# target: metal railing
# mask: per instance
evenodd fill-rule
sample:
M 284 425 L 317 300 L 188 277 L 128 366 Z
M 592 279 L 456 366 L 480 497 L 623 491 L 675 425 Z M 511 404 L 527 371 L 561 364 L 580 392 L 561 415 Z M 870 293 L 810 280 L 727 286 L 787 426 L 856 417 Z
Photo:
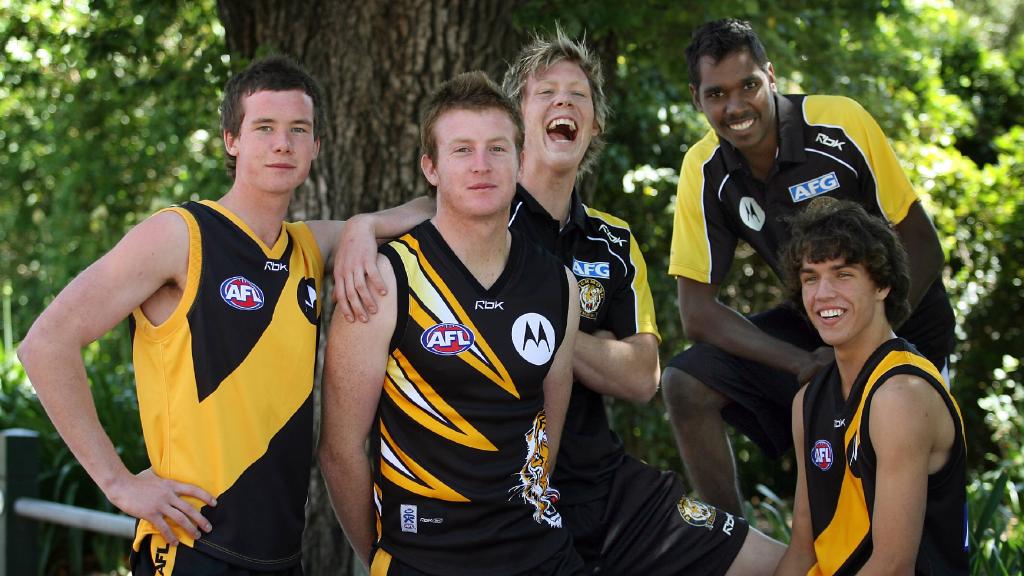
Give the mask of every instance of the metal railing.
M 46 501 L 38 498 L 39 435 L 35 432 L 22 429 L 0 430 L 0 576 L 22 576 L 38 573 L 37 523 L 46 522 L 131 539 L 135 531 L 135 518 Z

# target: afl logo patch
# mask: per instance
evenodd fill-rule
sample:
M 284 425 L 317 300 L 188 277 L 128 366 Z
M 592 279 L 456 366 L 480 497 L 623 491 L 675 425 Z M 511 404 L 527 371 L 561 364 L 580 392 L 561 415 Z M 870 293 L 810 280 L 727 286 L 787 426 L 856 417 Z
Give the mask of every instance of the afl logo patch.
M 713 530 L 715 520 L 717 513 L 716 509 L 698 500 L 686 497 L 682 497 L 677 504 L 678 511 L 682 518 L 688 523 L 696 527 L 705 527 L 708 531 Z
M 421 343 L 424 348 L 437 355 L 448 356 L 459 354 L 472 346 L 475 340 L 473 332 L 463 325 L 455 323 L 442 323 L 433 326 L 424 332 L 421 337 Z
M 555 342 L 555 331 L 550 321 L 542 315 L 535 313 L 528 313 L 517 318 L 512 327 L 512 335 L 513 344 L 518 353 L 528 362 L 537 366 L 543 365 L 549 361 L 554 354 Z
M 602 284 L 598 281 L 591 278 L 585 278 L 578 281 L 581 315 L 590 319 L 596 319 L 598 311 L 605 297 L 605 290 Z
M 264 295 L 261 289 L 255 284 L 242 276 L 234 276 L 222 282 L 220 286 L 220 296 L 227 304 L 237 309 L 250 311 L 262 308 L 264 303 Z
M 830 469 L 833 463 L 834 456 L 831 444 L 826 440 L 816 440 L 811 452 L 811 457 L 812 463 L 822 471 L 826 471 Z

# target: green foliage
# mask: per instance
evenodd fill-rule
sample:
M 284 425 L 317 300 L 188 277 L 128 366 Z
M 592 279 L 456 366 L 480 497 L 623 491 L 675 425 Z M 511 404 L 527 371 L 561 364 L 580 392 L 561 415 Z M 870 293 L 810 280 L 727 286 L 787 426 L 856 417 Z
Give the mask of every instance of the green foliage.
M 226 190 L 226 177 L 221 173 L 216 104 L 227 64 L 212 1 L 184 4 L 140 0 L 131 2 L 56 3 L 39 1 L 0 4 L 0 33 L 5 64 L 0 70 L 0 107 L 4 120 L 0 133 L 0 245 L 0 278 L 12 281 L 15 296 L 13 326 L 16 334 L 23 335 L 36 314 L 70 278 L 112 246 L 126 230 L 156 208 L 193 197 L 208 197 Z

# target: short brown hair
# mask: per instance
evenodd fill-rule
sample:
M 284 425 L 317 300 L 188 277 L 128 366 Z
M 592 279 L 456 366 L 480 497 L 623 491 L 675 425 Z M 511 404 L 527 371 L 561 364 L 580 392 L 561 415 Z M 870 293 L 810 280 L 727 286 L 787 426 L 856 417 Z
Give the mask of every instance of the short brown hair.
M 465 110 L 478 111 L 492 109 L 507 113 L 515 128 L 514 143 L 517 153 L 522 150 L 524 139 L 524 128 L 520 112 L 512 102 L 490 78 L 483 71 L 472 71 L 457 75 L 443 84 L 431 95 L 421 116 L 420 129 L 421 152 L 436 162 L 437 156 L 437 144 L 434 128 L 441 116 L 447 112 L 454 110 Z
M 518 107 L 522 106 L 523 95 L 528 79 L 562 61 L 566 61 L 577 64 L 587 78 L 590 86 L 596 121 L 600 130 L 599 134 L 592 139 L 579 167 L 579 174 L 586 174 L 594 165 L 605 145 L 604 136 L 608 119 L 611 113 L 609 104 L 603 90 L 604 79 L 600 60 L 594 52 L 589 49 L 584 41 L 574 41 L 557 24 L 555 31 L 549 38 L 538 34 L 520 52 L 515 62 L 509 66 L 503 80 L 503 89 L 508 96 Z
M 910 314 L 909 295 L 910 280 L 907 254 L 901 241 L 889 224 L 882 217 L 869 215 L 861 205 L 828 197 L 813 199 L 807 208 L 790 219 L 791 237 L 780 252 L 780 260 L 786 285 L 791 297 L 801 311 L 806 315 L 802 300 L 800 273 L 804 261 L 815 263 L 841 258 L 848 264 L 861 264 L 877 287 L 891 289 L 884 302 L 886 317 L 892 327 L 898 327 Z
M 244 114 L 243 98 L 260 91 L 280 91 L 301 90 L 312 99 L 314 111 L 313 138 L 319 140 L 326 126 L 326 119 L 322 89 L 313 77 L 291 58 L 279 55 L 275 55 L 253 61 L 247 68 L 233 76 L 226 84 L 220 109 L 221 117 L 221 130 L 235 136 L 239 134 Z M 234 156 L 227 154 L 225 160 L 225 166 L 229 175 L 234 178 L 237 160 Z

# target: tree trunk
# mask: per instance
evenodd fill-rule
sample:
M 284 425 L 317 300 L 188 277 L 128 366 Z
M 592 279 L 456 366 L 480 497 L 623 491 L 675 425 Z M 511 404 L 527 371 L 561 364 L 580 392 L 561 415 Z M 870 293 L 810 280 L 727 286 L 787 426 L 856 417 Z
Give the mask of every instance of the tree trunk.
M 323 85 L 328 119 L 319 157 L 306 184 L 295 194 L 290 216 L 295 219 L 342 219 L 359 212 L 389 207 L 426 192 L 427 184 L 420 172 L 418 122 L 421 104 L 435 87 L 458 72 L 482 68 L 499 82 L 506 61 L 513 57 L 520 41 L 512 26 L 512 12 L 521 0 L 366 0 L 359 2 L 282 2 L 266 0 L 218 0 L 218 10 L 231 56 L 245 61 L 271 53 L 285 53 L 303 64 Z M 330 507 L 317 466 L 311 476 L 303 559 L 306 574 L 351 574 L 352 554 Z

